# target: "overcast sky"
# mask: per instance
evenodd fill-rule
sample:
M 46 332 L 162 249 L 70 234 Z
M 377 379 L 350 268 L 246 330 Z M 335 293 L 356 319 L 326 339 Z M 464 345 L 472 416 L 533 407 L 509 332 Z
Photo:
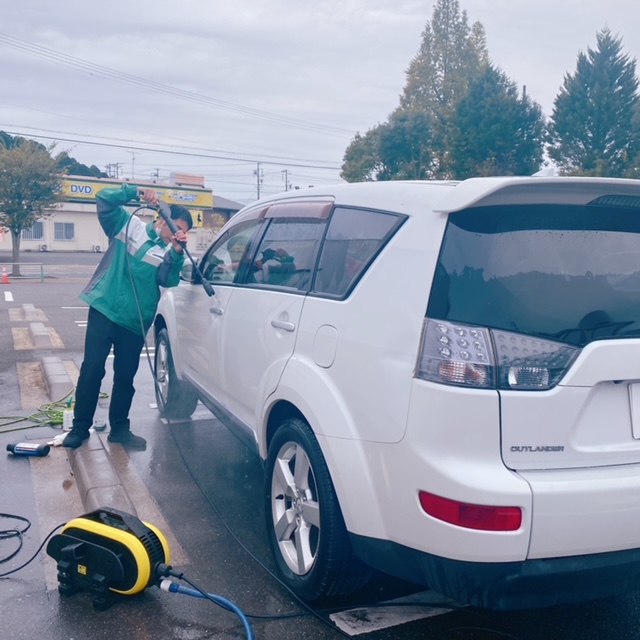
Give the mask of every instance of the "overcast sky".
M 257 173 L 259 167 L 261 196 L 283 190 L 286 184 L 299 187 L 337 182 L 344 151 L 357 131 L 363 133 L 385 119 L 398 104 L 408 65 L 418 50 L 424 25 L 432 18 L 433 0 L 113 0 L 101 3 L 81 1 L 1 0 L 0 61 L 3 79 L 0 95 L 0 129 L 49 143 L 57 140 L 57 146 L 85 164 L 118 167 L 122 179 L 167 179 L 171 171 L 202 174 L 214 193 L 244 203 L 254 200 L 258 191 Z M 624 52 L 637 59 L 640 53 L 640 12 L 634 0 L 459 0 L 471 23 L 480 21 L 485 27 L 490 58 L 550 114 L 565 73 L 574 72 L 578 53 L 595 47 L 596 33 L 606 26 L 622 38 Z

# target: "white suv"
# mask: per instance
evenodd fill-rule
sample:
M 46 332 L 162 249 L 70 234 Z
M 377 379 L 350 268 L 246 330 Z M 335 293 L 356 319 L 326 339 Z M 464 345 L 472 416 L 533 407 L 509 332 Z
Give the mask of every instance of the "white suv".
M 162 413 L 169 418 L 189 418 L 199 400 L 265 461 L 265 495 L 268 533 L 279 570 L 289 586 L 306 600 L 343 596 L 365 585 L 371 567 L 430 587 L 461 602 L 498 609 L 538 607 L 616 594 L 640 586 L 640 181 L 578 178 L 474 178 L 461 182 L 376 182 L 294 191 L 258 201 L 233 216 L 198 263 L 200 273 L 187 265 L 180 285 L 164 292 L 155 321 L 157 397 Z M 211 282 L 216 295 L 207 296 L 201 277 Z

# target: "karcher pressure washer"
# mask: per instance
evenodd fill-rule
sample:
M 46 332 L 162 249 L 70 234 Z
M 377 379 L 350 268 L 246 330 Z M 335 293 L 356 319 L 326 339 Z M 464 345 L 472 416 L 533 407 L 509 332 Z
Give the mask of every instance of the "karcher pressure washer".
M 108 608 L 119 595 L 133 595 L 158 582 L 156 571 L 158 564 L 170 564 L 170 551 L 166 538 L 155 526 L 143 522 L 133 515 L 111 508 L 102 508 L 74 519 L 65 525 L 60 533 L 52 537 L 47 546 L 46 553 L 57 561 L 59 590 L 62 595 L 69 596 L 80 590 L 90 591 L 94 608 L 102 610 Z

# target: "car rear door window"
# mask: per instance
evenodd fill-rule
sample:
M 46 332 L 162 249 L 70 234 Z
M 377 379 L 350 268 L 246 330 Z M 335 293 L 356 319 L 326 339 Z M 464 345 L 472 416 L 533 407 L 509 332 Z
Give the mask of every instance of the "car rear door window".
M 338 207 L 333 212 L 321 254 L 313 292 L 339 297 L 346 296 L 364 271 L 405 218 L 400 215 L 377 211 L 342 207 Z

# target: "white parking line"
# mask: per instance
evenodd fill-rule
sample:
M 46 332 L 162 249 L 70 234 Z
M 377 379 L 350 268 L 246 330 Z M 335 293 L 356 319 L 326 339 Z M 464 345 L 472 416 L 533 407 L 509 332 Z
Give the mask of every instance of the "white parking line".
M 382 606 L 366 607 L 352 609 L 331 615 L 330 619 L 345 633 L 351 636 L 359 635 L 421 619 L 448 613 L 462 606 L 447 598 L 431 591 L 427 591 L 381 603 Z
M 9 291 L 5 291 L 4 294 L 4 298 L 6 302 L 12 302 L 14 299 L 12 293 Z

